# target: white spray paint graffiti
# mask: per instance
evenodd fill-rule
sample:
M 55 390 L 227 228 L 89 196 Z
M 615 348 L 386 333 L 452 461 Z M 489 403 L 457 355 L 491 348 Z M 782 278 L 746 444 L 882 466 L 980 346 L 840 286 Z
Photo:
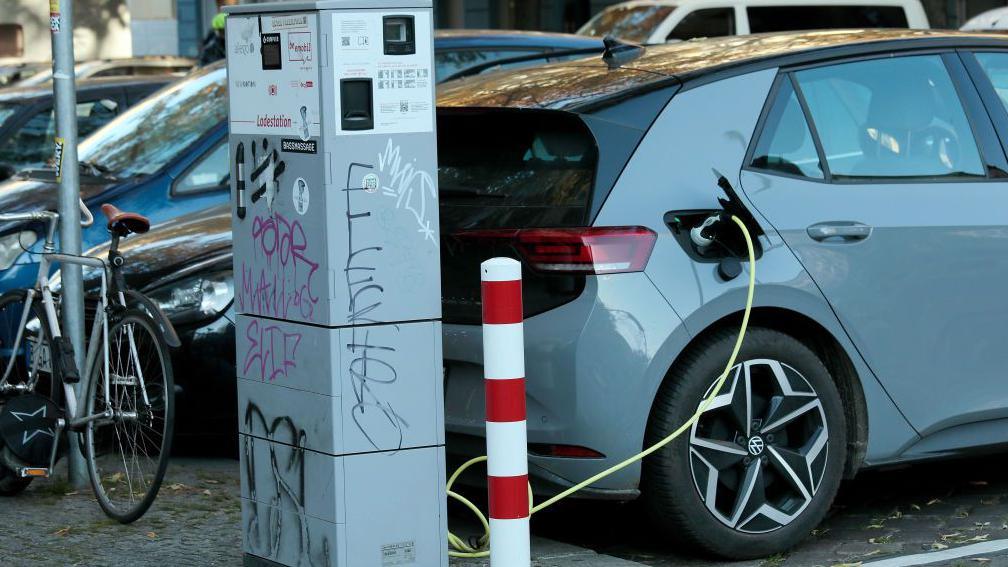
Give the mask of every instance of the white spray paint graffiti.
M 403 156 L 400 147 L 389 138 L 385 150 L 378 155 L 378 170 L 381 174 L 383 195 L 396 198 L 396 207 L 405 209 L 413 214 L 419 226 L 418 231 L 434 245 L 438 245 L 436 230 L 436 218 L 433 226 L 428 214 L 437 214 L 438 206 L 436 186 L 433 176 L 428 172 L 415 168 L 415 158 L 411 161 Z

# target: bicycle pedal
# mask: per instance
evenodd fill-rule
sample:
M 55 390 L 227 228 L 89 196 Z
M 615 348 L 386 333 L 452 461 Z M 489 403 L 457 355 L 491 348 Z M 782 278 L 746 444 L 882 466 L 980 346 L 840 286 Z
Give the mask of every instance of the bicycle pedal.
M 78 383 L 80 378 L 74 357 L 73 345 L 67 337 L 58 337 L 53 340 L 54 350 L 52 354 L 56 367 L 64 383 Z
M 23 478 L 48 478 L 50 475 L 50 469 L 37 467 L 24 467 L 17 470 L 19 476 Z

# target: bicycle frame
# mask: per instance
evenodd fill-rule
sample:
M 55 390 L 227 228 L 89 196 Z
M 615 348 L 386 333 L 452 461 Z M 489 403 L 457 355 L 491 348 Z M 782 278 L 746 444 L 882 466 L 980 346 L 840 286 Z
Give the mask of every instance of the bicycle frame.
M 41 257 L 35 287 L 28 290 L 12 352 L 16 352 L 21 346 L 33 303 L 40 298 L 49 327 L 51 337 L 55 339 L 62 336 L 49 278 L 49 270 L 53 263 L 78 265 L 100 269 L 101 291 L 95 317 L 91 325 L 90 338 L 86 351 L 85 364 L 83 376 L 84 392 L 88 391 L 95 366 L 98 362 L 98 345 L 101 344 L 104 381 L 105 407 L 101 412 L 82 416 L 87 409 L 79 409 L 77 396 L 71 384 L 63 383 L 69 429 L 78 430 L 91 421 L 131 416 L 115 416 L 111 404 L 109 361 L 109 282 L 113 280 L 111 267 L 105 259 L 59 253 L 55 249 L 55 233 L 59 220 L 58 214 L 51 212 L 31 212 L 33 213 L 0 214 L 0 221 L 41 221 L 47 224 L 46 238 Z M 14 366 L 15 356 L 11 357 L 0 379 L 0 393 L 33 391 L 38 379 L 36 369 L 41 350 L 37 348 L 32 350 L 32 358 L 27 382 L 19 384 L 9 384 L 9 378 Z M 144 403 L 149 406 L 149 401 L 136 347 L 131 332 L 129 336 L 130 355 L 136 365 L 138 382 Z M 116 289 L 115 293 L 119 306 L 126 307 L 125 295 L 123 289 Z

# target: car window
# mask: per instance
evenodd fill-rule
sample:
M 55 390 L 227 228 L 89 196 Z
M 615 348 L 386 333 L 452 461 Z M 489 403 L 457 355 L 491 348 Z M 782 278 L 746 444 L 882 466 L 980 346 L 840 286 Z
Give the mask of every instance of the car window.
M 543 53 L 542 49 L 458 49 L 454 50 L 438 50 L 435 55 L 435 80 L 443 80 L 461 71 L 477 65 L 497 60 Z
M 82 102 L 77 104 L 77 111 L 78 135 L 81 140 L 89 135 L 110 121 L 117 115 L 119 108 L 119 102 L 110 98 L 105 98 L 95 101 Z
M 175 83 L 142 101 L 82 142 L 79 148 L 80 160 L 94 163 L 121 177 L 153 174 L 225 120 L 227 115 L 226 94 L 226 73 L 224 67 L 216 66 L 197 72 L 181 82 Z
M 824 177 L 815 145 L 803 111 L 790 82 L 785 80 L 778 92 L 775 100 L 767 115 L 764 127 L 754 151 L 751 167 L 760 169 L 819 179 Z
M 796 71 L 795 77 L 806 100 L 810 116 L 824 151 L 829 171 L 834 178 L 884 178 L 984 176 L 985 172 L 975 140 L 960 101 L 943 62 L 938 54 L 869 60 Z
M 978 52 L 975 55 L 984 72 L 990 80 L 1002 103 L 1008 111 L 1008 53 L 986 53 Z
M 5 141 L 0 148 L 0 163 L 12 166 L 17 170 L 44 166 L 52 155 L 55 136 L 55 122 L 53 112 L 51 108 L 35 114 Z M 78 135 L 83 138 L 109 122 L 115 117 L 118 106 L 116 102 L 109 99 L 77 103 Z
M 686 40 L 699 37 L 713 37 L 735 35 L 735 25 L 734 8 L 726 7 L 695 10 L 687 14 L 668 35 L 666 40 Z
M 830 6 L 826 5 L 804 6 L 778 6 L 755 6 L 747 7 L 750 33 L 774 32 L 796 30 L 858 28 L 908 28 L 908 22 L 904 8 L 897 6 Z
M 602 37 L 608 35 L 635 42 L 646 42 L 662 22 L 675 10 L 676 6 L 672 5 L 618 5 L 607 8 L 595 16 L 578 30 L 578 34 Z
M 177 194 L 184 194 L 221 186 L 225 184 L 229 175 L 229 166 L 227 161 L 228 153 L 228 147 L 226 143 L 221 143 L 208 153 L 182 176 L 176 184 L 174 189 Z
M 108 77 L 125 76 L 133 74 L 133 68 L 129 66 L 117 66 L 100 70 L 89 76 L 94 77 Z
M 20 112 L 24 112 L 24 107 L 22 105 L 15 103 L 0 103 L 0 125 L 3 125 L 11 117 Z

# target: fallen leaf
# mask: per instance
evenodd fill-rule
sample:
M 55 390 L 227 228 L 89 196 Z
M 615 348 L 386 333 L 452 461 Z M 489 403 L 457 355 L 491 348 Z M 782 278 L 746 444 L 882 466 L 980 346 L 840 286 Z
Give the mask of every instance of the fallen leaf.
M 991 562 L 991 559 L 984 557 L 977 557 L 975 558 L 971 558 L 970 560 L 974 562 L 981 563 L 987 563 Z
M 207 496 L 211 496 L 211 491 L 208 489 L 204 489 L 201 493 Z
M 880 529 L 884 527 L 884 525 L 882 521 L 865 526 L 865 529 Z
M 934 550 L 943 550 L 948 548 L 950 546 L 936 542 L 931 544 L 931 549 Z
M 147 532 L 146 536 L 150 539 L 154 539 L 158 536 L 157 535 L 155 532 L 151 531 L 149 532 Z
M 939 499 L 935 498 L 926 503 L 926 506 L 930 506 L 937 503 L 939 503 L 942 501 Z
M 185 489 L 187 487 L 183 484 L 179 483 L 174 483 L 167 486 L 168 489 L 173 491 L 177 491 Z
M 914 510 L 915 510 L 919 511 L 921 508 L 919 505 L 915 504 L 911 504 L 910 507 Z
M 831 565 L 831 567 L 860 567 L 862 566 L 862 562 L 858 561 L 859 562 L 845 563 L 839 563 Z
M 55 532 L 53 532 L 53 535 L 60 536 L 64 536 L 68 535 L 70 531 L 70 527 L 65 527 L 61 529 L 60 529 Z
M 203 481 L 208 484 L 220 484 L 220 481 L 211 479 L 207 479 Z
M 74 496 L 79 494 L 79 492 L 77 491 L 70 491 L 72 492 L 68 492 L 64 493 L 64 496 Z
M 989 534 L 981 534 L 976 536 L 975 536 L 964 541 L 963 543 L 981 542 L 989 539 Z

